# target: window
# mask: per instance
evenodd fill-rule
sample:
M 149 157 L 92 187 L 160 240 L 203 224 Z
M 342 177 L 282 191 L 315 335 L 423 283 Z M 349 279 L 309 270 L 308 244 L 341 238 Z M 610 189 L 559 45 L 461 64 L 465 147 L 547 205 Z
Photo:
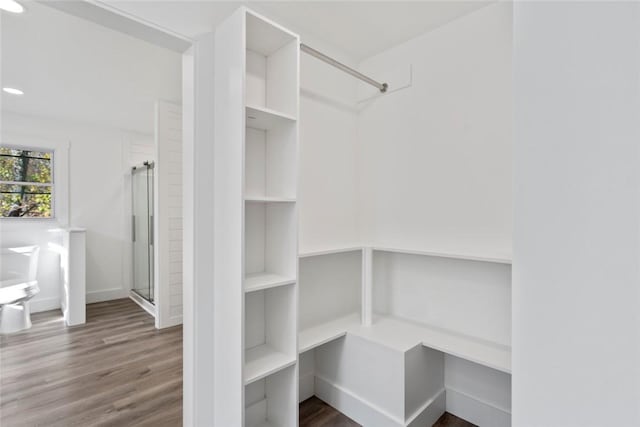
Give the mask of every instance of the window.
M 16 148 L 5 146 L 0 146 L 0 218 L 10 217 L 35 218 L 50 218 L 54 217 L 53 204 L 54 187 L 53 178 L 53 150 Z

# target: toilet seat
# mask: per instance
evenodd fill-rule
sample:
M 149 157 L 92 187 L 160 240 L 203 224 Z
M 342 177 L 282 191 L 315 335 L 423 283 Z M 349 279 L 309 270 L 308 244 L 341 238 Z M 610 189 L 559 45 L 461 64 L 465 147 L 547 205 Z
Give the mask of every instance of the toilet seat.
M 27 301 L 37 294 L 40 290 L 37 281 L 32 281 L 26 282 L 13 285 L 0 287 L 0 308 L 5 305 L 16 304 Z

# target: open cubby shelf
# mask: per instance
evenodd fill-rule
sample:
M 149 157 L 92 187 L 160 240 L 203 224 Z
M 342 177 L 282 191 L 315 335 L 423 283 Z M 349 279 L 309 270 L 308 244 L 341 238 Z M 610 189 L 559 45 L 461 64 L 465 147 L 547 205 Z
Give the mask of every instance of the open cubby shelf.
M 245 355 L 245 384 L 249 384 L 257 380 L 259 380 L 267 376 L 296 363 L 296 358 L 279 351 L 266 344 L 263 344 L 246 350 Z
M 276 274 L 266 273 L 253 273 L 245 276 L 244 288 L 247 293 L 266 289 L 279 286 L 292 285 L 296 283 L 295 277 L 288 277 Z
M 299 354 L 313 349 L 319 346 L 346 335 L 347 331 L 354 326 L 360 325 L 360 313 L 354 313 L 349 315 L 301 330 L 299 333 Z
M 245 427 L 260 427 L 269 426 L 276 427 L 293 426 L 297 425 L 297 404 L 295 400 L 297 387 L 295 366 L 289 366 L 265 376 L 245 386 Z
M 245 162 L 245 199 L 260 201 L 283 201 L 290 202 L 295 201 L 296 191 L 296 177 L 297 137 L 295 124 L 290 124 L 269 130 L 262 130 L 251 128 L 246 128 Z
M 249 278 L 250 284 L 254 284 L 262 279 L 267 280 L 272 280 L 279 275 L 278 282 L 283 276 L 288 281 L 295 281 L 296 269 L 296 227 L 295 204 L 291 203 L 283 203 L 271 202 L 269 203 L 247 203 L 245 209 L 245 277 Z
M 295 364 L 297 360 L 296 343 L 295 301 L 296 295 L 295 284 L 275 287 L 258 290 L 245 294 L 245 351 L 244 384 L 247 385 L 271 375 Z
M 275 130 L 281 127 L 285 127 L 294 124 L 296 120 L 295 117 L 270 109 L 264 107 L 252 106 L 246 106 L 246 120 L 245 124 L 249 128 L 266 131 Z
M 295 35 L 262 19 L 249 14 L 247 18 L 246 75 L 246 105 L 252 109 L 252 113 L 287 120 L 295 120 L 298 112 L 298 62 L 299 40 Z

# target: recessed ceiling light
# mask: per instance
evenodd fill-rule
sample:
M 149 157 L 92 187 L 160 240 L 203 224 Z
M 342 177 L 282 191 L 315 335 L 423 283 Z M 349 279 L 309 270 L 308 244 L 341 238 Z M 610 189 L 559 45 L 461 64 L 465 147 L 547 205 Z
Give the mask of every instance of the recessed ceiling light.
M 7 93 L 14 95 L 23 95 L 24 93 L 23 91 L 15 88 L 5 87 L 2 90 Z
M 0 9 L 3 10 L 14 13 L 21 13 L 24 11 L 24 7 L 21 4 L 14 0 L 0 0 Z

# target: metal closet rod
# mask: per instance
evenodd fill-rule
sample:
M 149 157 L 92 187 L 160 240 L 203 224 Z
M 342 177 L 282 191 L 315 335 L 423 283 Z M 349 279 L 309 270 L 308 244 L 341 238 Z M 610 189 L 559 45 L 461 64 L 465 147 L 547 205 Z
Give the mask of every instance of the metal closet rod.
M 380 92 L 385 93 L 388 88 L 388 83 L 381 83 L 347 66 L 324 54 L 302 43 L 300 45 L 301 52 L 302 51 L 321 60 L 326 63 L 347 73 L 377 88 Z

